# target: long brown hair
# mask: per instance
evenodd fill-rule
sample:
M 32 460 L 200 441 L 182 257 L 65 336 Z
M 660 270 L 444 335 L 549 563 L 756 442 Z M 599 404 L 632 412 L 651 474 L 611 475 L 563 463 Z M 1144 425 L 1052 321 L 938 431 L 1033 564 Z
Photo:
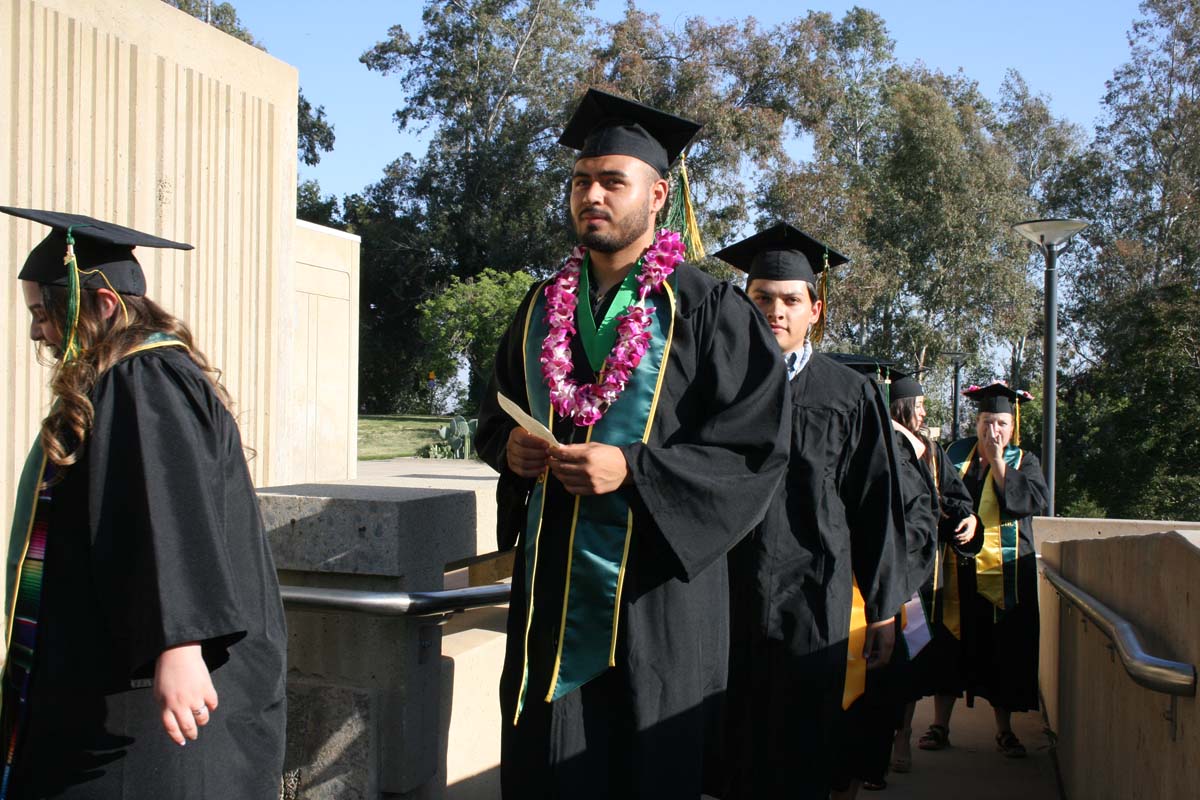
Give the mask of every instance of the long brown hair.
M 936 481 L 937 475 L 937 462 L 931 441 L 919 428 L 916 410 L 916 397 L 906 397 L 891 401 L 889 408 L 891 418 L 901 424 L 925 444 L 925 452 L 922 457 Z
M 49 460 L 59 467 L 59 477 L 78 460 L 93 424 L 94 410 L 89 394 L 105 372 L 145 341 L 148 336 L 159 333 L 174 337 L 187 347 L 187 353 L 209 380 L 226 408 L 231 408 L 230 396 L 220 380 L 221 374 L 196 347 L 192 332 L 183 322 L 146 297 L 120 295 L 121 304 L 107 319 L 102 315 L 96 290 L 82 290 L 80 294 L 76 340 L 81 350 L 73 360 L 63 361 L 58 352 L 52 352 L 54 370 L 50 383 L 55 402 L 41 426 L 40 441 Z M 65 333 L 67 312 L 67 290 L 62 287 L 42 285 L 41 290 L 43 307 L 60 334 Z

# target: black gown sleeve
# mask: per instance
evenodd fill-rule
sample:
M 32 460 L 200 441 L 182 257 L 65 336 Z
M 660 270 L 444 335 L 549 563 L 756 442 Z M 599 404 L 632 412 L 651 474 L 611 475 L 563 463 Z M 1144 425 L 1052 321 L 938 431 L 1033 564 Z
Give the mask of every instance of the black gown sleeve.
M 859 404 L 858 429 L 850 444 L 850 456 L 840 488 L 851 536 L 851 556 L 853 573 L 864 599 L 867 619 L 873 623 L 894 617 L 911 595 L 907 593 L 906 533 L 900 486 L 892 467 L 896 459 L 890 416 L 879 389 L 872 382 L 863 382 Z
M 526 504 L 535 480 L 518 476 L 508 468 L 506 453 L 508 438 L 516 424 L 498 405 L 497 396 L 498 391 L 529 412 L 524 371 L 524 327 L 529 305 L 545 283 L 538 283 L 527 293 L 498 346 L 492 377 L 480 406 L 475 442 L 476 451 L 483 460 L 499 473 L 497 488 L 497 544 L 501 550 L 513 547 L 524 525 Z
M 676 562 L 676 574 L 685 581 L 693 578 L 726 553 L 763 518 L 787 466 L 791 419 L 786 374 L 777 345 L 759 312 L 741 292 L 724 283 L 713 290 L 691 316 L 678 322 L 701 332 L 696 341 L 698 365 L 691 389 L 700 393 L 701 412 L 694 425 L 681 429 L 660 445 L 635 442 L 623 447 L 635 495 L 654 522 L 647 534 L 660 536 Z
M 206 660 L 222 659 L 224 649 L 244 636 L 247 629 L 239 597 L 259 580 L 231 556 L 239 547 L 231 538 L 251 535 L 238 523 L 240 510 L 225 508 L 228 458 L 244 459 L 235 423 L 201 372 L 181 350 L 171 354 L 140 354 L 126 359 L 105 372 L 93 390 L 94 426 L 88 441 L 88 492 L 92 571 L 110 628 L 114 654 L 123 656 L 130 673 L 146 670 L 164 649 L 194 641 L 203 642 Z
M 983 525 L 975 512 L 973 498 L 944 451 L 940 446 L 934 445 L 938 470 L 938 485 L 943 515 L 939 524 L 939 541 L 950 544 L 959 555 L 974 556 L 980 552 L 984 543 Z M 968 516 L 976 516 L 977 520 L 976 533 L 972 540 L 965 545 L 958 545 L 954 540 L 954 532 L 959 523 Z
M 928 575 L 932 573 L 938 540 L 940 509 L 935 484 L 927 466 L 917 454 L 911 442 L 901 433 L 896 430 L 894 437 L 898 483 L 900 487 L 906 538 L 907 593 L 910 597 L 924 584 Z
M 1006 470 L 1004 489 L 999 499 L 1002 512 L 1010 518 L 1016 519 L 1041 514 L 1046 508 L 1049 491 L 1037 455 L 1024 450 L 1019 469 L 1015 470 L 1010 468 Z

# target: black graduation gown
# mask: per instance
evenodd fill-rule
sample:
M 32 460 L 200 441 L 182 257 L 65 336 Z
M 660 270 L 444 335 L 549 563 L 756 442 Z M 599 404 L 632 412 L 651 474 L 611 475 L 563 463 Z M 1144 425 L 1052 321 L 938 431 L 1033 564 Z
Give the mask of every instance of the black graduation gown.
M 974 500 L 943 449 L 936 442 L 933 446 L 937 468 L 937 485 L 942 511 L 938 527 L 939 568 L 938 585 L 934 585 L 935 576 L 930 574 L 921 590 L 927 605 L 934 608 L 933 619 L 929 621 L 931 640 L 913 661 L 910 671 L 910 700 L 937 694 L 958 694 L 966 687 L 962 661 L 963 642 L 970 633 L 970 620 L 961 619 L 960 634 L 962 639 L 954 637 L 942 622 L 942 594 L 947 570 L 954 570 L 961 596 L 966 597 L 965 586 L 974 591 L 974 557 L 982 548 L 984 540 L 982 523 L 978 521 L 975 537 L 964 546 L 955 542 L 955 530 L 961 520 L 975 514 Z M 947 559 L 947 544 L 950 549 Z
M 621 607 L 615 668 L 552 703 L 545 703 L 562 607 L 569 526 L 574 500 L 551 474 L 546 489 L 532 628 L 529 632 L 530 681 L 523 712 L 513 725 L 522 674 L 526 613 L 524 558 L 516 558 L 505 661 L 499 688 L 503 720 L 501 778 L 505 798 L 645 798 L 651 800 L 699 797 L 707 752 L 720 749 L 713 739 L 726 685 L 728 649 L 728 550 L 763 517 L 786 465 L 788 427 L 786 382 L 779 351 L 762 317 L 739 289 L 711 278 L 690 265 L 681 265 L 670 279 L 678 297 L 674 336 L 649 443 L 623 446 L 633 485 L 622 489 L 632 508 L 633 529 Z M 524 545 L 527 500 L 532 483 L 507 469 L 505 447 L 514 423 L 496 404 L 497 389 L 525 407 L 522 325 L 536 286 L 523 302 L 499 347 L 493 381 L 481 408 L 476 445 L 481 457 L 498 471 L 499 541 L 502 547 Z M 578 336 L 572 340 L 574 377 L 581 382 L 595 380 Z M 560 441 L 583 442 L 587 430 L 557 418 L 553 429 Z
M 906 599 L 907 557 L 900 490 L 892 468 L 894 441 L 887 409 L 873 381 L 817 352 L 791 383 L 792 440 L 787 476 L 763 523 L 731 553 L 734 628 L 725 796 L 732 798 L 827 798 L 831 779 L 830 748 L 834 730 L 840 719 L 854 576 L 863 595 L 868 621 L 894 618 Z
M 182 349 L 169 346 L 132 355 L 101 375 L 91 395 L 96 417 L 82 458 L 53 489 L 28 724 L 19 744 L 9 796 L 13 798 L 239 798 L 275 800 L 284 762 L 286 630 L 276 578 L 237 426 L 207 380 Z M 196 741 L 181 747 L 166 737 L 151 686 L 157 656 L 169 646 L 200 640 L 220 703 Z
M 865 693 L 847 711 L 841 725 L 840 746 L 835 754 L 834 789 L 847 789 L 852 779 L 882 780 L 887 771 L 894 732 L 899 725 L 908 696 L 910 661 L 901 628 L 901 616 L 896 616 L 896 641 L 890 662 L 867 671 Z M 905 594 L 910 597 L 933 577 L 935 548 L 937 544 L 940 509 L 934 478 L 907 438 L 893 427 L 895 461 L 894 470 L 900 490 L 905 525 L 906 563 Z
M 977 696 L 985 698 L 994 706 L 1010 711 L 1030 711 L 1039 708 L 1037 679 L 1040 628 L 1036 552 L 1031 517 L 1044 512 L 1049 492 L 1038 459 L 1032 452 L 1024 451 L 1019 469 L 1007 469 L 1004 490 L 996 492 L 1003 518 L 1018 520 L 1017 604 L 998 612 L 991 602 L 976 592 L 971 592 L 969 605 L 964 599 L 964 617 L 970 607 L 970 627 L 966 657 L 966 691 L 969 699 Z M 963 480 L 978 510 L 986 473 L 977 462 L 968 471 Z

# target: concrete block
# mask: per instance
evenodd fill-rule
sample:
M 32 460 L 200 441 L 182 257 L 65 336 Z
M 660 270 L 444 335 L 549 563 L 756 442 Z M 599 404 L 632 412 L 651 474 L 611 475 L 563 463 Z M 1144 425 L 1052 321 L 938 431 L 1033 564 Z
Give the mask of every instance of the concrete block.
M 501 720 L 498 687 L 505 649 L 505 628 L 507 606 L 474 610 L 454 616 L 444 627 L 442 645 L 442 744 L 445 760 L 441 775 L 446 800 L 493 800 L 500 796 L 499 776 Z
M 329 574 L 399 577 L 398 589 L 417 591 L 440 590 L 445 564 L 475 555 L 476 522 L 471 495 L 443 490 L 334 484 L 312 484 L 259 489 L 260 506 L 277 568 L 281 570 Z
M 477 538 L 471 556 L 497 551 L 496 532 L 496 487 L 498 476 L 489 466 L 479 461 L 411 458 L 397 458 L 386 460 L 358 462 L 356 485 L 366 485 L 454 491 L 469 495 L 463 499 L 472 504 L 475 512 Z

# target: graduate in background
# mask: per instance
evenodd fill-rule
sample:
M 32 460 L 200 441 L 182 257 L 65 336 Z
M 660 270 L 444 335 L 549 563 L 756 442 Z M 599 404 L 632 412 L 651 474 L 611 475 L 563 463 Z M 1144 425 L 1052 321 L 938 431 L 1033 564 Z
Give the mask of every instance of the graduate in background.
M 29 255 L 18 277 L 31 318 L 30 335 L 53 360 L 52 403 L 19 482 L 8 560 L 7 647 L 0 726 L 4 757 L 1 798 L 240 798 L 272 800 L 278 796 L 284 748 L 286 634 L 276 578 L 236 423 L 228 410 L 228 396 L 185 325 L 144 296 L 145 280 L 133 247 L 191 247 L 80 215 L 0 207 L 0 211 L 53 226 L 53 230 Z
M 726 798 L 827 800 L 831 785 L 831 739 L 845 704 L 863 692 L 866 668 L 887 663 L 895 640 L 894 618 L 907 598 L 904 521 L 899 486 L 892 470 L 894 441 L 884 402 L 873 381 L 813 350 L 809 334 L 823 325 L 824 293 L 818 286 L 818 274 L 848 259 L 783 222 L 715 254 L 748 275 L 747 292 L 769 324 L 783 356 L 791 392 L 792 437 L 787 474 L 763 523 L 730 554 L 735 639 L 731 653 L 730 717 L 727 737 Z M 860 624 L 851 625 L 852 597 L 856 585 L 863 599 Z
M 1022 758 L 1027 752 L 1011 729 L 1011 713 L 1038 709 L 1037 687 L 1039 627 L 1035 546 L 1031 518 L 1043 512 L 1049 492 L 1037 457 L 1019 446 L 1019 403 L 1032 398 L 1027 392 L 1011 389 L 1002 381 L 982 387 L 973 386 L 963 393 L 978 404 L 976 435 L 953 443 L 946 454 L 969 492 L 983 529 L 983 545 L 974 562 L 974 569 L 961 586 L 961 614 L 968 628 L 968 642 L 956 692 L 941 687 L 935 699 L 935 722 L 918 745 L 924 749 L 939 749 L 948 743 L 950 719 L 956 697 L 965 690 L 969 704 L 976 695 L 989 700 L 994 710 L 997 749 L 1008 757 Z
M 951 670 L 959 665 L 957 654 L 961 646 L 961 631 L 958 619 L 957 571 L 959 558 L 972 558 L 983 545 L 982 528 L 974 513 L 972 499 L 941 447 L 926 436 L 925 427 L 924 389 L 914 374 L 906 374 L 892 370 L 889 394 L 889 407 L 894 427 L 907 433 L 915 448 L 933 478 L 938 502 L 936 549 L 933 560 L 919 585 L 917 594 L 906 603 L 905 640 L 911 659 L 904 672 L 900 694 L 904 701 L 903 714 L 895 732 L 891 769 L 899 773 L 910 772 L 912 765 L 910 744 L 911 724 L 917 698 L 936 692 L 937 670 L 947 661 Z M 945 589 L 948 585 L 954 593 L 953 619 L 945 620 Z
M 498 539 L 502 547 L 517 546 L 500 700 L 503 717 L 501 780 L 504 798 L 697 800 L 708 753 L 721 749 L 712 738 L 726 687 L 729 627 L 727 551 L 763 517 L 787 462 L 786 380 L 767 326 L 741 291 L 688 265 L 678 233 L 655 229 L 655 218 L 668 196 L 667 170 L 698 130 L 697 124 L 597 90 L 589 90 L 559 141 L 579 151 L 570 185 L 570 218 L 580 243 L 557 274 L 530 290 L 499 345 L 492 383 L 481 407 L 476 447 L 498 473 Z M 555 447 L 519 426 L 500 406 L 501 393 L 556 437 Z
M 926 641 L 920 632 L 927 629 L 917 592 L 934 577 L 940 511 L 936 483 L 926 458 L 931 452 L 927 440 L 892 419 L 895 461 L 892 466 L 898 482 L 905 523 L 906 581 L 905 592 L 911 598 L 896 619 L 896 643 L 889 662 L 867 672 L 865 693 L 854 701 L 841 720 L 834 756 L 833 800 L 853 800 L 861 789 L 884 790 L 893 739 L 902 722 L 905 704 L 909 697 L 911 655 L 916 654 Z M 886 361 L 874 357 L 848 354 L 829 354 L 837 361 L 877 381 L 887 402 L 899 386 L 901 392 L 915 381 Z

